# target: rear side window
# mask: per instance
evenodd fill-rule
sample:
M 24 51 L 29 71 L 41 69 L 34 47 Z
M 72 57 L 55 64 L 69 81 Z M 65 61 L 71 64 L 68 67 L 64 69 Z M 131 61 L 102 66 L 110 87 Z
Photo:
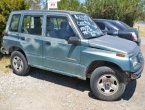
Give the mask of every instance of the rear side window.
M 13 14 L 11 21 L 9 29 L 9 31 L 14 32 L 18 32 L 19 24 L 20 19 L 21 15 L 19 14 L 15 14 L 14 16 Z
M 41 16 L 33 16 L 28 15 L 24 16 L 24 19 L 23 20 L 21 32 L 27 34 L 38 35 L 42 35 L 42 23 L 43 17 Z

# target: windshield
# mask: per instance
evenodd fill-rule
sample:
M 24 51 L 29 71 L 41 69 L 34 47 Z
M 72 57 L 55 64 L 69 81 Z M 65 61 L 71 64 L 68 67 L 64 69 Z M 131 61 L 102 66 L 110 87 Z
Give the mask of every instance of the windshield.
M 77 25 L 79 29 L 83 35 L 85 39 L 89 39 L 99 37 L 103 35 L 103 33 L 102 32 L 92 19 L 87 15 L 85 14 L 74 14 L 73 17 L 74 18 Z
M 125 23 L 121 21 L 120 22 L 121 24 L 128 28 L 132 28 L 130 26 Z
M 126 24 L 119 21 L 112 21 L 111 23 L 117 27 L 118 27 L 119 30 L 125 30 L 129 28 L 130 27 L 126 25 L 128 24 L 124 25 Z
M 114 25 L 109 22 L 105 22 L 107 25 L 107 29 L 109 30 L 113 30 L 118 31 L 120 29 L 118 27 Z

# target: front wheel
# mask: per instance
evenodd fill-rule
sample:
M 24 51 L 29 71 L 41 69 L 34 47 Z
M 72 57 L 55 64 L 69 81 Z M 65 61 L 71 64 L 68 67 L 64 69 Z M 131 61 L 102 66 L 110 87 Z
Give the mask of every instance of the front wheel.
M 99 67 L 95 69 L 91 76 L 90 82 L 90 86 L 93 93 L 97 98 L 102 100 L 111 101 L 116 100 L 122 96 L 125 90 L 126 86 L 125 82 L 123 82 L 123 80 L 117 75 L 116 71 L 115 71 L 112 69 L 108 67 L 104 66 L 103 67 Z

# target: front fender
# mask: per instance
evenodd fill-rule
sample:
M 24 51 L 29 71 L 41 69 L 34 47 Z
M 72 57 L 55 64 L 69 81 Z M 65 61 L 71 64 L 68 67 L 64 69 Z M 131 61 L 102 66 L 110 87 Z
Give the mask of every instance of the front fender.
M 130 63 L 128 55 L 125 55 L 125 57 L 120 57 L 116 56 L 116 53 L 114 52 L 104 50 L 92 48 L 86 48 L 82 51 L 81 56 L 81 64 L 87 66 L 85 67 L 89 67 L 90 64 L 95 61 L 103 61 L 112 63 L 117 65 L 124 71 L 130 71 L 131 69 Z

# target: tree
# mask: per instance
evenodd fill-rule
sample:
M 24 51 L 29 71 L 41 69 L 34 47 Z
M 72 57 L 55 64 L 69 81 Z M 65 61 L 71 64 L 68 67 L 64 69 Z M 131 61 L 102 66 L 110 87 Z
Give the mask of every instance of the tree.
M 80 3 L 78 0 L 60 0 L 62 1 L 58 2 L 58 9 L 61 10 L 67 10 L 76 11 L 80 11 L 81 8 Z
M 133 26 L 133 23 L 137 20 L 143 19 L 145 15 L 144 12 L 145 0 L 86 0 L 85 4 L 84 5 L 86 8 L 88 14 L 89 13 L 92 17 L 97 18 L 115 19 L 120 20 L 126 22 L 128 25 Z M 86 12 L 86 11 L 82 10 L 85 12 Z
M 0 47 L 1 45 L 2 34 L 5 28 L 8 17 L 11 12 L 15 10 L 22 10 L 29 9 L 29 5 L 30 7 L 29 3 L 24 0 L 0 0 Z
M 26 0 L 31 4 L 30 9 L 34 10 L 38 10 L 42 9 L 42 7 L 44 4 L 43 5 L 44 1 L 46 6 L 46 0 Z

